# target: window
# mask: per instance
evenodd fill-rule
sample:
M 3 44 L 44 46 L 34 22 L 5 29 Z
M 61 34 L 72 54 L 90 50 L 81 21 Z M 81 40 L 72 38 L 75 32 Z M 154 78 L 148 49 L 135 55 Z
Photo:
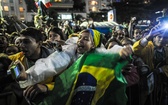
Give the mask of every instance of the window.
M 98 10 L 96 7 L 92 7 L 92 11 L 94 12 Z
M 8 1 L 6 0 L 1 0 L 5 3 Z
M 92 1 L 91 0 L 90 5 L 98 5 L 98 2 L 96 1 Z
M 21 0 L 19 0 L 20 5 L 23 1 Z
M 10 3 L 13 3 L 13 0 L 9 0 Z
M 55 2 L 62 2 L 62 0 L 55 0 Z
M 12 6 L 10 7 L 11 11 L 14 11 L 14 7 Z
M 24 11 L 24 8 L 23 7 L 19 7 L 19 11 L 22 12 Z
M 98 8 L 96 7 L 92 7 L 88 10 L 94 12 L 98 11 Z
M 9 11 L 9 7 L 8 6 L 4 6 L 4 11 Z
M 20 14 L 20 19 L 22 20 L 26 19 L 24 17 L 24 14 Z

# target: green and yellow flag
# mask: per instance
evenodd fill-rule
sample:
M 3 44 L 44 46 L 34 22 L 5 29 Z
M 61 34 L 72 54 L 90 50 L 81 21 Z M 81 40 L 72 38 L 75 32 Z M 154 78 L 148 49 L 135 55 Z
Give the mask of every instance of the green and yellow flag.
M 82 56 L 69 68 L 57 77 L 55 81 L 55 86 L 52 95 L 48 96 L 40 105 L 92 105 L 126 105 L 127 99 L 125 92 L 126 86 L 126 81 L 121 72 L 122 67 L 126 65 L 129 62 L 121 60 L 120 61 L 120 56 L 117 54 L 101 54 L 93 52 L 89 52 L 91 53 L 87 53 Z

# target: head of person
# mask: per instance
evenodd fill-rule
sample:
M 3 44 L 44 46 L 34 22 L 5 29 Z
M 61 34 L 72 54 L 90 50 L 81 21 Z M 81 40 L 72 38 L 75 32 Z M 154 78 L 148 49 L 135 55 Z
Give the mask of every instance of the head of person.
M 122 26 L 116 26 L 114 30 L 114 35 L 112 35 L 118 39 L 118 40 L 122 40 L 125 36 L 125 33 Z
M 11 55 L 15 54 L 19 52 L 19 48 L 15 45 L 14 44 L 10 44 L 6 47 L 5 52 L 7 55 Z
M 14 44 L 17 37 L 19 37 L 19 33 L 17 32 L 12 32 L 9 37 L 9 42 L 10 44 Z
M 92 29 L 88 29 L 81 31 L 79 34 L 79 38 L 77 42 L 77 53 L 81 54 L 85 54 L 84 53 L 92 50 L 96 48 L 101 46 L 101 35 L 99 31 Z
M 4 53 L 0 53 L 0 75 L 3 76 L 7 74 L 7 72 L 9 65 L 13 62 L 7 57 L 9 56 Z
M 19 47 L 20 49 L 27 58 L 31 59 L 35 59 L 39 57 L 41 53 L 41 48 L 44 38 L 44 36 L 40 30 L 36 28 L 32 27 L 27 27 L 29 28 L 24 29 L 20 32 L 19 43 Z
M 118 39 L 114 38 L 110 38 L 107 42 L 105 46 L 106 49 L 110 49 L 111 48 L 115 45 L 121 45 L 120 41 Z
M 8 40 L 7 36 L 4 35 L 0 33 L 0 51 L 1 53 L 5 51 L 4 50 L 8 45 Z
M 62 40 L 66 40 L 66 38 L 64 34 L 60 28 L 56 27 L 51 27 L 48 31 L 48 36 L 49 40 L 53 42 L 59 40 L 57 41 Z
M 166 45 L 167 43 L 168 36 L 167 38 L 168 32 L 162 33 L 158 32 L 155 36 L 154 34 L 153 41 L 153 43 L 155 47 L 160 48 Z
M 135 40 L 139 40 L 141 37 L 141 29 L 137 29 L 139 28 L 135 29 L 133 33 L 133 37 Z

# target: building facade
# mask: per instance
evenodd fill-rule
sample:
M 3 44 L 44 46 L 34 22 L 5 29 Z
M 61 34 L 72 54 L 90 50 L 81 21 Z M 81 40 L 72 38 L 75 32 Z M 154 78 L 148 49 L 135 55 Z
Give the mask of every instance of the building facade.
M 27 11 L 26 13 L 27 10 L 26 5 L 24 1 L 25 0 L 0 0 L 0 5 L 1 3 L 0 7 L 1 17 L 7 16 L 11 16 L 14 15 L 18 17 L 19 19 L 24 20 L 28 20 L 27 17 Z

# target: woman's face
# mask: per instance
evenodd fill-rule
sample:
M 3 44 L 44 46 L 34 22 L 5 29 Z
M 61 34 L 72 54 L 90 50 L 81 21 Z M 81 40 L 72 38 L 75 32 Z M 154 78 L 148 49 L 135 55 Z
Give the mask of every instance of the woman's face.
M 49 40 L 53 42 L 59 40 L 57 41 L 61 40 L 60 35 L 52 31 L 50 31 L 49 34 Z
M 85 32 L 81 33 L 77 42 L 77 47 L 78 45 L 77 49 L 77 53 L 82 54 L 89 51 L 94 48 L 94 44 L 93 39 L 90 33 L 88 32 Z

